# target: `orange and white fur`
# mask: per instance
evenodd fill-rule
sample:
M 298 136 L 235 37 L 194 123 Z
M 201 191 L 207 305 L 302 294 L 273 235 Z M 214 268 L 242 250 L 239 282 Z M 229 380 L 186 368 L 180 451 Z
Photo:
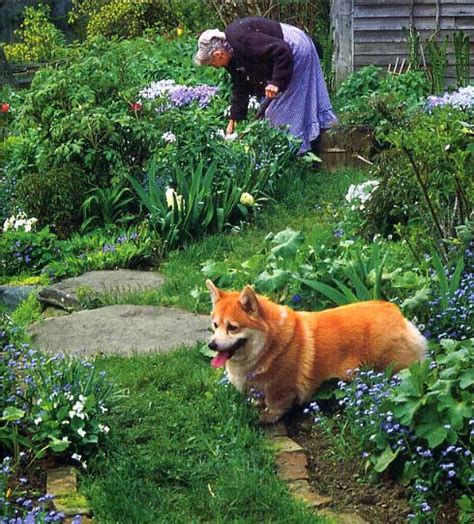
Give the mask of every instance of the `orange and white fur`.
M 349 379 L 351 371 L 363 365 L 381 370 L 390 366 L 395 372 L 425 358 L 426 341 L 416 327 L 404 317 L 396 305 L 382 301 L 361 302 L 318 312 L 297 312 L 286 306 L 277 305 L 264 297 L 257 295 L 251 286 L 247 286 L 240 292 L 221 291 L 208 279 L 205 284 L 209 289 L 213 305 L 212 318 L 214 333 L 208 346 L 217 352 L 211 363 L 215 367 L 225 367 L 230 381 L 237 389 L 244 392 L 253 388 L 262 394 L 262 410 L 260 418 L 262 422 L 271 423 L 276 421 L 293 405 L 307 402 L 322 382 L 330 378 Z

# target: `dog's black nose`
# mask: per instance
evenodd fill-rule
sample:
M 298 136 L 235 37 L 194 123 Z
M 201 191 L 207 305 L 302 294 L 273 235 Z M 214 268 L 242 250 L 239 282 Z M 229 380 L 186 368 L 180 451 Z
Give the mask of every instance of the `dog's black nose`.
M 211 340 L 208 344 L 208 347 L 212 350 L 216 351 L 218 346 L 217 347 L 217 343 L 215 341 Z

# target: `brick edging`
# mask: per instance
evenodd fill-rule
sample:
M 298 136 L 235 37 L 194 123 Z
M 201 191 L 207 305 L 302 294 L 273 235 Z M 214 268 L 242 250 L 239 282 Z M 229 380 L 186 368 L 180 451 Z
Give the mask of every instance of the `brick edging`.
M 332 497 L 319 494 L 309 483 L 308 458 L 304 449 L 296 442 L 288 436 L 287 428 L 283 422 L 279 422 L 270 426 L 264 428 L 266 436 L 276 453 L 277 474 L 280 479 L 287 483 L 290 493 L 296 498 L 303 501 L 314 511 L 323 517 L 328 517 L 332 519 L 337 523 L 345 523 L 350 522 L 354 524 L 362 524 L 367 523 L 363 519 L 356 515 L 335 512 L 327 509 L 321 510 L 331 505 L 333 500 Z

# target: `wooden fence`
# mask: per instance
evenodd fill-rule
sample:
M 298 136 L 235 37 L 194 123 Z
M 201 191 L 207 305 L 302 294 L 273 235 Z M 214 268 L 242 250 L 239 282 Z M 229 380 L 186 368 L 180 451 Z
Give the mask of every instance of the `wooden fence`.
M 447 82 L 451 84 L 456 79 L 453 34 L 461 29 L 470 39 L 470 63 L 471 79 L 474 78 L 474 0 L 333 0 L 331 14 L 335 43 L 335 64 L 336 82 L 338 83 L 352 71 L 371 64 L 387 67 L 408 59 L 407 33 L 411 27 L 419 33 L 424 59 L 429 62 L 426 51 L 426 41 L 436 33 L 436 38 L 439 42 L 449 35 L 447 55 L 448 60 L 447 75 Z

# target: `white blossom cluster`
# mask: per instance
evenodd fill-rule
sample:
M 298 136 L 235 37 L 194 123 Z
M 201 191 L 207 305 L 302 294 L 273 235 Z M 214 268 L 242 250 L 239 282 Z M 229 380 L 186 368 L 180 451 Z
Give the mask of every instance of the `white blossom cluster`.
M 370 199 L 373 193 L 379 185 L 379 182 L 375 180 L 370 180 L 363 183 L 356 185 L 352 184 L 349 188 L 345 198 L 348 203 L 351 204 L 351 209 L 354 210 L 358 208 L 361 210 L 365 209 L 365 205 Z
M 20 212 L 17 216 L 13 215 L 6 219 L 3 225 L 3 231 L 5 232 L 9 230 L 13 230 L 24 229 L 24 231 L 29 232 L 35 227 L 38 220 L 35 218 L 28 218 L 24 212 Z

